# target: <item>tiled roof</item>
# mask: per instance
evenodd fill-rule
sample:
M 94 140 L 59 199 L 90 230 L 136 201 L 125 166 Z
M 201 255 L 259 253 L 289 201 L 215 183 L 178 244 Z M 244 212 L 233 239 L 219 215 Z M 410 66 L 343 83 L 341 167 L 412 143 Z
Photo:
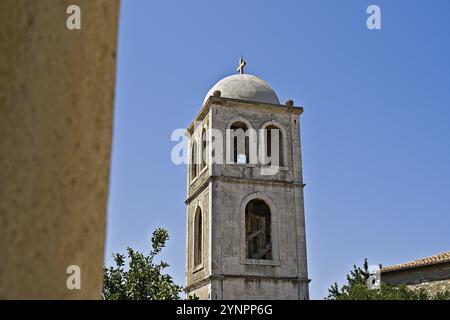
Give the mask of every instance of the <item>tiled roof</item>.
M 450 262 L 450 251 L 442 253 L 441 253 L 431 256 L 419 259 L 405 263 L 391 266 L 383 267 L 382 267 L 380 271 L 383 272 L 387 272 L 396 271 L 414 268 L 433 265 L 438 264 Z

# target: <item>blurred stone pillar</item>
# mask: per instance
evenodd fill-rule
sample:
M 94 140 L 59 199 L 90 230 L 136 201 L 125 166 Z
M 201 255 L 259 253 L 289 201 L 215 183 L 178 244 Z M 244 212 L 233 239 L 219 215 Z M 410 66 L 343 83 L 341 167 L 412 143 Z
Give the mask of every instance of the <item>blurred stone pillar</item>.
M 0 299 L 99 299 L 101 291 L 112 130 L 119 0 L 0 0 L 0 263 Z M 67 30 L 67 7 L 73 3 L 81 8 L 81 30 Z M 69 290 L 66 285 L 68 265 L 78 265 L 81 270 L 81 289 Z

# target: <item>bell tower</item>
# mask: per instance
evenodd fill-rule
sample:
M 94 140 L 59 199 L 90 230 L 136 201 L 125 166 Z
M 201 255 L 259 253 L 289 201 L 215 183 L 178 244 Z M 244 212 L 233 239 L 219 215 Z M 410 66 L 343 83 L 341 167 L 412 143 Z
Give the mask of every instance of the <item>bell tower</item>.
M 189 155 L 187 191 L 186 280 L 188 295 L 195 295 L 201 299 L 309 299 L 308 282 L 303 186 L 300 135 L 300 117 L 304 108 L 294 106 L 291 100 L 282 105 L 273 89 L 264 80 L 252 75 L 244 74 L 245 59 L 241 58 L 237 74 L 226 77 L 213 86 L 206 96 L 201 109 L 187 130 L 189 137 Z

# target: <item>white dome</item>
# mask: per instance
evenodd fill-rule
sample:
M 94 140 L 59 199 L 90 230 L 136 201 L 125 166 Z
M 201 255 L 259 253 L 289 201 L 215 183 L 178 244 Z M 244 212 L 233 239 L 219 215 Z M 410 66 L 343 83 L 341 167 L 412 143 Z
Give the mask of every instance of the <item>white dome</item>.
M 252 101 L 274 104 L 280 104 L 277 95 L 267 82 L 255 76 L 247 74 L 235 74 L 225 78 L 216 83 L 209 91 L 205 98 L 203 103 L 205 103 L 210 96 L 218 89 L 221 93 L 221 97 L 238 99 Z

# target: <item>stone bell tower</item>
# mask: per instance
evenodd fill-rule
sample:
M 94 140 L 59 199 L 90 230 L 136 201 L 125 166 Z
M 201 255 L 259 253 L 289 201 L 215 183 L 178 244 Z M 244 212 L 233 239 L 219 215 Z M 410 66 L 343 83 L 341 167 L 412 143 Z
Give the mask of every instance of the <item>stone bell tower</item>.
M 282 106 L 274 90 L 263 80 L 255 76 L 244 74 L 245 61 L 241 59 L 237 74 L 221 79 L 207 94 L 200 110 L 188 129 L 189 141 L 189 157 L 187 191 L 186 284 L 188 295 L 195 295 L 201 299 L 309 299 L 306 247 L 305 223 L 299 118 L 304 108 L 293 106 L 291 99 Z

